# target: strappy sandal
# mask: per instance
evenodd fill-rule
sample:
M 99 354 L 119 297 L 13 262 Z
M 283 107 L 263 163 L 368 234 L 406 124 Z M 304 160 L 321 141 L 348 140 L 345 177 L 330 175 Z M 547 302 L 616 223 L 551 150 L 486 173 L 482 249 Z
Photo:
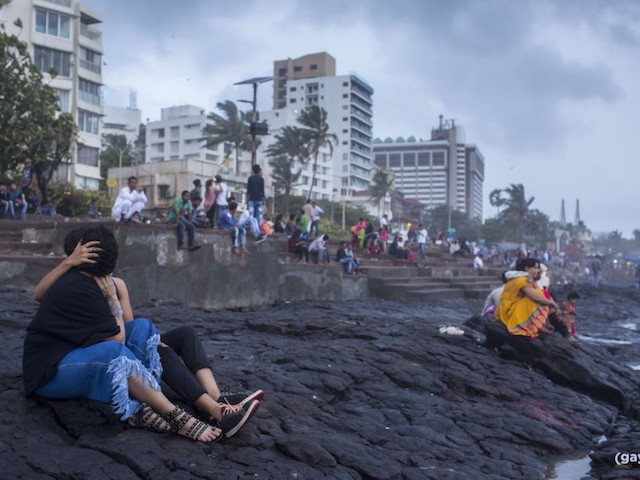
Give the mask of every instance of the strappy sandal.
M 208 428 L 214 429 L 214 427 L 194 417 L 183 409 L 176 406 L 172 411 L 162 416 L 162 417 L 170 426 L 171 431 L 196 441 L 201 441 L 205 442 L 208 440 L 201 440 L 201 437 Z M 187 431 L 183 435 L 180 431 L 192 418 L 194 421 Z M 220 439 L 222 435 L 219 435 L 210 441 L 216 441 Z
M 161 415 L 154 411 L 152 407 L 143 403 L 143 405 L 133 417 L 129 418 L 128 423 L 129 426 L 135 428 L 142 428 L 157 432 L 167 432 L 171 430 L 171 426 Z

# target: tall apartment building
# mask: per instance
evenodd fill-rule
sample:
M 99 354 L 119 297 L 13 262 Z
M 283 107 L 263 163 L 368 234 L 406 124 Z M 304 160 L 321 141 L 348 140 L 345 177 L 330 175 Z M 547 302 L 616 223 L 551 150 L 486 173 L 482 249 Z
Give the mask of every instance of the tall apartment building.
M 392 171 L 395 175 L 395 188 L 409 197 L 415 197 L 429 209 L 442 205 L 450 205 L 455 209 L 464 213 L 470 218 L 482 218 L 483 206 L 484 158 L 476 145 L 464 143 L 464 130 L 453 121 L 443 121 L 441 116 L 439 127 L 432 129 L 430 141 L 415 142 L 377 143 L 373 145 L 374 163 L 381 167 Z
M 145 163 L 182 159 L 202 159 L 219 165 L 222 164 L 225 156 L 224 145 L 220 145 L 210 148 L 205 148 L 205 143 L 202 132 L 208 121 L 206 112 L 204 108 L 192 105 L 180 105 L 161 109 L 161 120 L 147 122 L 145 158 Z M 234 159 L 234 152 L 230 152 L 229 157 Z M 244 169 L 248 172 L 248 167 Z
M 140 133 L 141 115 L 141 111 L 136 108 L 127 108 L 108 106 L 104 105 L 103 110 L 102 128 L 101 131 L 102 135 L 124 135 L 129 144 L 134 145 Z
M 102 35 L 97 27 L 102 21 L 100 14 L 74 0 L 13 0 L 0 8 L 0 20 L 5 26 L 8 33 L 15 34 L 27 44 L 35 64 L 44 75 L 45 79 L 58 93 L 61 110 L 72 114 L 79 128 L 79 138 L 70 164 L 61 166 L 56 173 L 56 180 L 71 183 L 80 188 L 98 189 L 100 179 L 99 158 L 101 147 L 100 125 L 102 114 Z M 54 67 L 58 75 L 52 80 L 48 72 Z M 14 25 L 15 19 L 21 19 L 23 26 L 22 30 Z
M 317 197 L 330 198 L 336 190 L 340 196 L 351 196 L 354 191 L 367 190 L 371 180 L 373 109 L 373 88 L 363 79 L 356 74 L 335 76 L 335 58 L 324 52 L 293 59 L 274 61 L 274 107 L 276 111 L 287 110 L 286 118 L 292 119 L 290 124 L 295 124 L 295 119 L 301 110 L 310 105 L 317 105 L 326 111 L 329 131 L 337 136 L 338 140 L 331 157 L 331 170 L 326 170 L 325 177 L 314 187 Z M 322 180 L 327 182 L 326 189 L 321 185 Z

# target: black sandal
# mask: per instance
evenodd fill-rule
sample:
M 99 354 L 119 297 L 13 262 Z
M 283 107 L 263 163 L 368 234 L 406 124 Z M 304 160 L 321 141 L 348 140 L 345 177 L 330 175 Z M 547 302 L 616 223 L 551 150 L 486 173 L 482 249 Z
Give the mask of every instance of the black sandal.
M 171 431 L 172 431 L 186 437 L 196 441 L 201 441 L 202 434 L 209 428 L 215 429 L 216 428 L 194 417 L 180 407 L 176 406 L 172 411 L 162 416 L 162 417 L 170 426 Z M 180 434 L 179 432 L 191 419 L 195 419 L 193 423 L 189 428 L 186 433 Z M 213 441 L 218 441 L 222 436 L 221 434 L 211 440 Z
M 128 426 L 135 428 L 142 428 L 157 432 L 166 432 L 171 431 L 171 427 L 169 423 L 149 405 L 143 403 L 142 406 L 135 415 L 128 420 Z

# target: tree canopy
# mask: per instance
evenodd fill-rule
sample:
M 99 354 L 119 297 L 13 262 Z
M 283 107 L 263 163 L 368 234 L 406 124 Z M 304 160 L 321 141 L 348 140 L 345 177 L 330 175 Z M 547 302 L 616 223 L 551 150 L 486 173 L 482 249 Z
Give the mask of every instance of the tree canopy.
M 223 113 L 210 112 L 206 117 L 214 123 L 204 127 L 203 132 L 206 147 L 210 148 L 222 143 L 227 143 L 231 145 L 235 154 L 235 165 L 234 169 L 238 174 L 239 168 L 239 151 L 251 151 L 251 144 L 252 140 L 247 123 L 250 119 L 248 114 L 239 110 L 234 102 L 227 100 L 228 101 L 216 103 L 216 108 Z M 225 151 L 225 156 L 229 153 Z
M 298 122 L 302 125 L 304 133 L 308 139 L 309 147 L 314 159 L 312 169 L 312 175 L 308 198 L 311 198 L 317 171 L 317 165 L 320 148 L 327 147 L 331 156 L 333 153 L 333 147 L 338 141 L 336 134 L 329 132 L 329 126 L 327 122 L 327 111 L 316 105 L 311 105 L 302 110 L 298 118 Z
M 37 174 L 39 188 L 43 199 L 47 197 L 47 186 L 58 166 L 71 158 L 73 146 L 77 137 L 77 128 L 70 113 L 60 113 L 58 97 L 54 89 L 45 83 L 42 74 L 33 63 L 26 44 L 15 35 L 6 34 L 4 26 L 0 27 L 0 171 L 3 176 L 17 175 L 17 169 L 27 158 L 31 158 Z M 21 20 L 16 20 L 15 25 L 22 28 Z M 53 78 L 57 73 L 52 69 L 49 73 Z

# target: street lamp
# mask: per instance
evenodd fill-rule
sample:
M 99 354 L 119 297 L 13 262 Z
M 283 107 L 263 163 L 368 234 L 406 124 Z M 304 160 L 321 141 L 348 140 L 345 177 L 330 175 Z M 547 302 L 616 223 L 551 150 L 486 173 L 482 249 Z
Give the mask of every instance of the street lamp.
M 244 85 L 251 84 L 253 87 L 253 100 L 238 100 L 238 101 L 251 104 L 252 106 L 252 115 L 250 127 L 251 139 L 251 164 L 252 166 L 256 164 L 256 135 L 264 135 L 268 134 L 268 127 L 264 124 L 257 123 L 257 90 L 259 84 L 273 80 L 273 77 L 257 77 L 235 83 L 234 85 Z

